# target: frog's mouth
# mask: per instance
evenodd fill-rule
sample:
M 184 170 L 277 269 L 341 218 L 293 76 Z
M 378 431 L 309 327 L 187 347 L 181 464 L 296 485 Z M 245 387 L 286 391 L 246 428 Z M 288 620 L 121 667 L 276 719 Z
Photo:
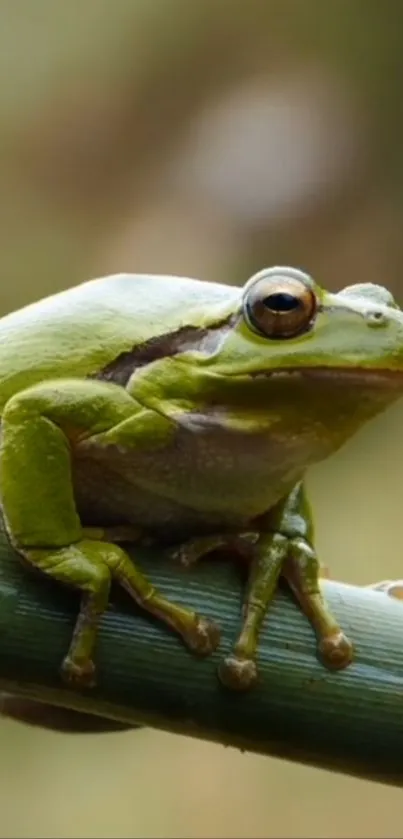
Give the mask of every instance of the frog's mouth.
M 280 368 L 250 374 L 254 378 L 269 378 L 273 380 L 308 379 L 318 380 L 335 384 L 350 384 L 361 388 L 367 386 L 403 390 L 403 369 L 370 368 L 356 367 L 345 367 L 310 366 L 296 368 L 288 367 Z

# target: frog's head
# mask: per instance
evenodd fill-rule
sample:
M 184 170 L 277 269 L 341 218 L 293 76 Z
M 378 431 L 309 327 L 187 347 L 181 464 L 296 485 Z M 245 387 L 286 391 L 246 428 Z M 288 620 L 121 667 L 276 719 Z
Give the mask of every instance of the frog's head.
M 403 388 L 403 314 L 386 288 L 371 284 L 358 284 L 349 286 L 337 293 L 330 293 L 322 289 L 307 275 L 301 271 L 284 266 L 260 271 L 247 282 L 232 315 L 231 323 L 216 352 L 204 360 L 211 372 L 219 376 L 240 378 L 273 377 L 290 374 L 324 379 L 329 377 L 391 386 Z
M 298 440 L 306 440 L 300 452 L 305 462 L 337 447 L 365 422 L 403 395 L 403 314 L 386 288 L 372 284 L 351 285 L 336 293 L 326 292 L 302 271 L 286 267 L 278 267 L 260 271 L 241 288 L 203 285 L 201 305 L 199 288 L 195 299 L 198 310 L 174 336 L 168 336 L 169 354 L 143 369 L 141 386 L 147 390 L 147 399 L 171 416 L 192 417 L 192 422 L 231 421 L 233 427 L 269 428 L 289 446 Z
M 302 271 L 286 267 L 278 267 L 261 271 L 250 279 L 242 289 L 229 288 L 223 310 L 212 306 L 199 332 L 200 340 L 188 348 L 182 348 L 172 365 L 179 364 L 182 374 L 173 374 L 180 383 L 180 394 L 187 397 L 187 407 L 197 404 L 202 414 L 206 403 L 214 407 L 214 411 L 260 417 L 259 424 L 277 422 L 282 429 L 289 427 L 291 434 L 300 435 L 303 423 L 316 444 L 318 438 L 334 446 L 349 436 L 367 420 L 383 410 L 403 395 L 403 314 L 386 288 L 372 284 L 351 285 L 336 293 L 326 292 Z M 172 392 L 177 393 L 179 388 L 174 384 Z

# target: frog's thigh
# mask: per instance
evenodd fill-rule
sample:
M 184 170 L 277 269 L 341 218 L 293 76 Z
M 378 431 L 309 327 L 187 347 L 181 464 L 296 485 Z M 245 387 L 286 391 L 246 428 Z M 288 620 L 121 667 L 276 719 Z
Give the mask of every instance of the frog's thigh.
M 150 440 L 157 446 L 160 433 L 163 440 L 172 425 L 169 421 L 137 404 L 127 392 L 115 385 L 77 380 L 60 380 L 38 385 L 12 398 L 3 413 L 0 464 L 2 472 L 2 499 L 7 525 L 18 550 L 34 565 L 59 582 L 70 584 L 82 591 L 81 607 L 69 651 L 63 663 L 63 676 L 70 682 L 91 685 L 94 680 L 94 665 L 91 657 L 94 646 L 98 619 L 107 606 L 111 577 L 115 578 L 144 609 L 158 617 L 178 632 L 190 648 L 201 654 L 209 654 L 217 645 L 220 636 L 214 623 L 177 604 L 172 603 L 156 590 L 125 553 L 114 544 L 85 539 L 75 505 L 71 474 L 70 444 L 74 445 L 74 440 L 91 438 L 100 444 L 114 441 L 133 446 L 141 445 Z
M 2 440 L 0 452 L 1 493 L 6 522 L 14 542 L 21 547 L 64 546 L 80 540 L 81 527 L 74 500 L 71 472 L 71 446 L 77 438 L 95 435 L 110 430 L 143 410 L 124 389 L 107 383 L 77 379 L 51 381 L 34 386 L 12 397 L 5 407 L 2 418 Z

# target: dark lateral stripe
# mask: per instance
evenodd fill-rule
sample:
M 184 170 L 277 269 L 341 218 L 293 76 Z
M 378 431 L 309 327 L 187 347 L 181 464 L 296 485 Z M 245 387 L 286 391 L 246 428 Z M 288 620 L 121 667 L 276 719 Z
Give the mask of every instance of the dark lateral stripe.
M 191 350 L 199 350 L 207 355 L 212 355 L 216 352 L 225 336 L 233 324 L 233 314 L 223 321 L 207 328 L 202 328 L 190 326 L 185 326 L 173 332 L 154 337 L 128 351 L 123 352 L 99 371 L 89 377 L 99 380 L 113 382 L 125 387 L 133 374 L 136 370 L 162 358 L 173 357 L 179 353 Z

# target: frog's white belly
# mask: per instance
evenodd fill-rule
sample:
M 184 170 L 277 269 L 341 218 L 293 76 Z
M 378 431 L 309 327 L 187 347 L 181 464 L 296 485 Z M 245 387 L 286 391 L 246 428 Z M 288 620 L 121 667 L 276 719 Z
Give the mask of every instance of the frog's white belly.
M 125 451 L 117 447 L 84 447 L 75 460 L 74 469 L 77 503 L 83 522 L 95 524 L 131 523 L 150 531 L 157 537 L 168 541 L 220 530 L 241 530 L 257 516 L 266 512 L 289 491 L 301 477 L 312 454 L 300 435 L 276 436 L 272 433 L 247 434 L 226 429 L 208 428 L 196 433 L 185 428 L 178 428 L 173 440 L 163 449 Z

